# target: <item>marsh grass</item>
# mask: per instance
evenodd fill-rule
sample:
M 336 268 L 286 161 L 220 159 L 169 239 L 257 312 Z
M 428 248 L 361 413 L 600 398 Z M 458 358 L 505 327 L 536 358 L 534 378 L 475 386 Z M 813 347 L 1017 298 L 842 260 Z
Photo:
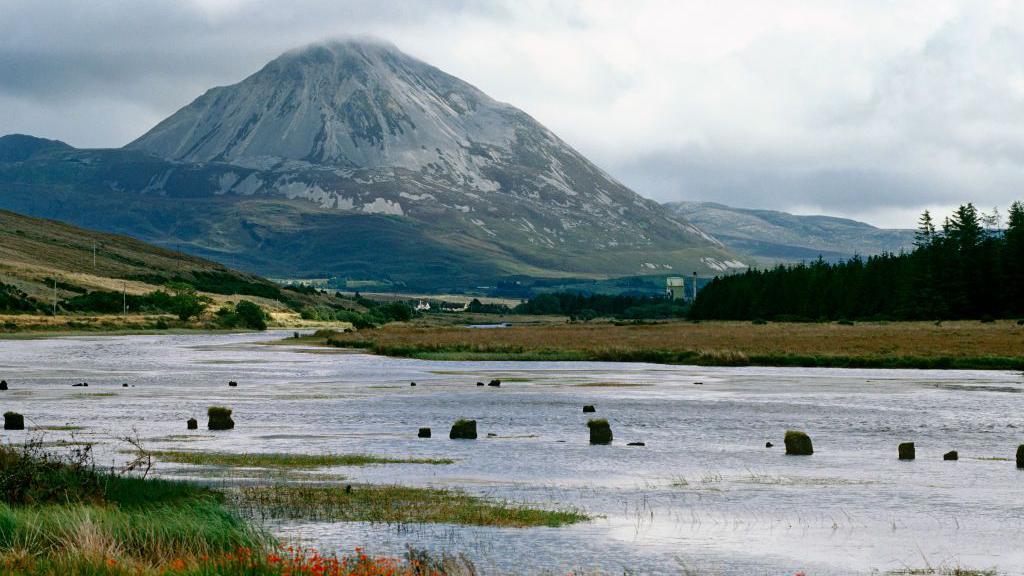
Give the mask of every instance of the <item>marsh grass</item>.
M 82 426 L 70 425 L 45 425 L 43 426 L 39 426 L 33 427 L 34 430 L 49 431 L 78 431 L 86 429 Z
M 396 458 L 362 454 L 320 454 L 256 453 L 229 453 L 186 451 L 150 451 L 151 455 L 160 460 L 177 463 L 207 466 L 283 469 L 304 469 L 337 466 L 362 466 L 382 464 L 418 464 L 441 465 L 453 464 L 455 460 L 447 459 L 419 458 Z
M 246 517 L 347 522 L 370 522 L 394 524 L 432 523 L 523 528 L 540 526 L 557 527 L 589 520 L 588 516 L 575 509 L 547 510 L 514 503 L 477 497 L 457 490 L 421 488 L 391 485 L 355 486 L 349 491 L 340 486 L 285 485 L 281 486 L 259 486 L 235 488 L 226 492 L 228 501 Z
M 611 387 L 643 387 L 652 386 L 652 384 L 646 383 L 620 382 L 589 382 L 585 383 L 575 384 L 576 387 L 594 387 L 598 388 Z
M 0 445 L 0 568 L 25 559 L 58 565 L 74 566 L 111 560 L 143 570 L 183 557 L 194 558 L 244 547 L 262 547 L 270 542 L 268 536 L 223 507 L 223 496 L 194 484 L 116 475 L 97 470 L 91 461 L 91 448 L 80 448 L 65 457 L 44 451 L 40 443 L 31 443 L 20 449 Z M 36 573 L 27 568 L 13 573 Z
M 669 322 L 660 324 L 617 326 L 609 323 L 514 326 L 506 329 L 485 331 L 456 327 L 431 327 L 397 324 L 347 334 L 335 333 L 324 337 L 327 344 L 339 347 L 366 348 L 378 354 L 429 359 L 462 360 L 586 360 L 708 365 L 751 365 L 866 368 L 1024 369 L 1024 332 L 1013 323 L 1000 321 L 992 324 L 973 322 L 945 322 L 938 326 L 930 322 L 858 323 L 852 327 L 825 323 L 776 323 L 756 327 L 744 322 Z

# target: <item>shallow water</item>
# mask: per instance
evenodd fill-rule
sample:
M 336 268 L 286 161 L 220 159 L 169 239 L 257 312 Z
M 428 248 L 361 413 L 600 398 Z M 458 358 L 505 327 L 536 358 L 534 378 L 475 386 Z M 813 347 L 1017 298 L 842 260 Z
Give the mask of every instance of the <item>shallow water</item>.
M 82 431 L 45 431 L 45 440 L 77 439 L 102 442 L 96 450 L 101 463 L 125 459 L 117 437 L 137 432 L 147 447 L 249 452 L 326 452 L 455 458 L 450 466 L 392 465 L 317 470 L 346 475 L 347 481 L 457 487 L 476 493 L 544 505 L 581 508 L 598 519 L 564 528 L 513 529 L 290 522 L 272 526 L 289 540 L 345 551 L 360 546 L 374 553 L 402 553 L 407 545 L 469 555 L 484 574 L 583 571 L 722 574 L 859 574 L 930 565 L 994 568 L 1009 574 L 1024 574 L 1024 474 L 1012 462 L 1017 444 L 1024 442 L 1024 378 L 1009 372 L 674 367 L 639 364 L 556 362 L 430 362 L 261 343 L 287 335 L 283 333 L 101 337 L 0 341 L 0 374 L 12 387 L 0 395 L 0 410 L 24 412 L 29 426 L 81 425 Z M 185 431 L 185 420 L 193 415 L 203 423 L 208 405 L 232 406 L 237 428 L 229 432 Z M 612 446 L 589 446 L 582 404 L 596 404 L 597 416 L 610 419 L 616 439 Z M 788 427 L 806 430 L 814 438 L 814 457 L 784 457 L 781 436 Z M 447 428 L 459 417 L 476 418 L 480 440 L 448 441 Z M 208 469 L 159 462 L 157 475 L 210 478 Z M 898 462 L 896 444 L 916 441 L 917 461 Z M 4 442 L 18 442 L 31 432 L 4 432 Z M 502 378 L 501 388 L 477 387 L 475 382 Z M 420 426 L 433 427 L 434 439 L 416 438 Z M 959 462 L 942 462 L 942 453 L 956 448 Z M 253 472 L 234 470 L 218 483 Z

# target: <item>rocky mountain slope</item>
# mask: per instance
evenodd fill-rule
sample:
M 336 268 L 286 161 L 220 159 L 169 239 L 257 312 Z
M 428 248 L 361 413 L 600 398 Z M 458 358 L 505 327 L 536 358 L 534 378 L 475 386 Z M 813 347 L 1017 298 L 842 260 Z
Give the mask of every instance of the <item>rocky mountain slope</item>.
M 273 276 L 381 278 L 412 287 L 455 288 L 484 284 L 509 275 L 602 277 L 697 270 L 705 273 L 743 267 L 742 263 L 713 237 L 614 180 L 525 113 L 493 99 L 464 82 L 378 41 L 350 41 L 316 45 L 286 53 L 238 84 L 212 89 L 121 150 L 77 150 L 56 142 L 0 142 L 0 206 L 130 234 Z
M 761 264 L 815 259 L 820 256 L 828 260 L 847 259 L 855 255 L 868 256 L 885 252 L 894 252 L 913 249 L 914 230 L 880 229 L 865 223 L 847 219 L 825 216 L 802 216 L 776 211 L 735 208 L 712 202 L 675 202 L 666 204 L 675 214 L 701 228 L 714 231 L 715 236 L 731 249 L 755 257 Z

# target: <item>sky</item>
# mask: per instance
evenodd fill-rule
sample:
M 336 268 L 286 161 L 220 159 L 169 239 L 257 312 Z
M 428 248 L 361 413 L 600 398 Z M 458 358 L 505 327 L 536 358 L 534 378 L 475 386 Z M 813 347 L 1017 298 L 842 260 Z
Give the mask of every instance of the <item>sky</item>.
M 58 139 L 80 147 L 121 147 L 212 86 L 236 83 L 284 51 L 319 40 L 373 35 L 474 85 L 495 98 L 521 108 L 635 191 L 657 201 L 704 200 L 739 206 L 852 217 L 885 227 L 913 227 L 924 208 L 943 216 L 955 205 L 971 201 L 987 212 L 1024 197 L 1024 2 L 852 0 L 848 1 L 524 0 L 473 2 L 466 0 L 89 0 L 0 0 L 0 134 L 23 133 Z

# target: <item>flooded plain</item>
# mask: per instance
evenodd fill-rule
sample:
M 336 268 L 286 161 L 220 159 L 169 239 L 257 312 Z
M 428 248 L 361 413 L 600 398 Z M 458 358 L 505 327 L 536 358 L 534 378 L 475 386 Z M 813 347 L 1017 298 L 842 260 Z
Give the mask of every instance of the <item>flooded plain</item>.
M 567 527 L 525 529 L 280 521 L 269 526 L 287 541 L 347 552 L 358 546 L 374 554 L 403 554 L 407 546 L 467 555 L 482 573 L 602 572 L 716 574 L 867 574 L 942 565 L 1024 574 L 1024 472 L 1015 469 L 1014 451 L 1024 440 L 1024 377 L 1012 372 L 685 367 L 641 364 L 554 362 L 436 362 L 386 358 L 331 349 L 266 344 L 287 334 L 108 336 L 0 341 L 0 375 L 12 388 L 0 394 L 0 410 L 23 412 L 30 430 L 2 433 L 4 443 L 42 435 L 46 442 L 94 441 L 101 465 L 126 459 L 120 436 L 138 435 L 147 449 L 231 452 L 363 453 L 383 456 L 454 459 L 451 465 L 396 464 L 317 469 L 350 482 L 460 488 L 474 494 L 547 507 L 581 509 L 595 519 Z M 157 462 L 154 474 L 226 484 L 260 481 L 261 471 Z M 589 446 L 583 404 L 595 404 L 597 416 L 609 419 L 616 440 L 609 446 Z M 781 437 L 787 428 L 805 429 L 814 440 L 814 456 L 785 457 Z M 212 433 L 205 429 L 205 410 L 212 404 L 234 409 L 235 430 Z M 478 441 L 451 441 L 446 436 L 451 423 L 462 417 L 478 420 Z M 897 443 L 916 442 L 917 460 L 897 461 Z M 419 427 L 432 427 L 433 439 L 416 438 Z M 188 417 L 200 420 L 200 430 L 185 430 Z M 959 461 L 942 461 L 948 450 L 958 450 Z M 475 384 L 501 378 L 501 388 Z

